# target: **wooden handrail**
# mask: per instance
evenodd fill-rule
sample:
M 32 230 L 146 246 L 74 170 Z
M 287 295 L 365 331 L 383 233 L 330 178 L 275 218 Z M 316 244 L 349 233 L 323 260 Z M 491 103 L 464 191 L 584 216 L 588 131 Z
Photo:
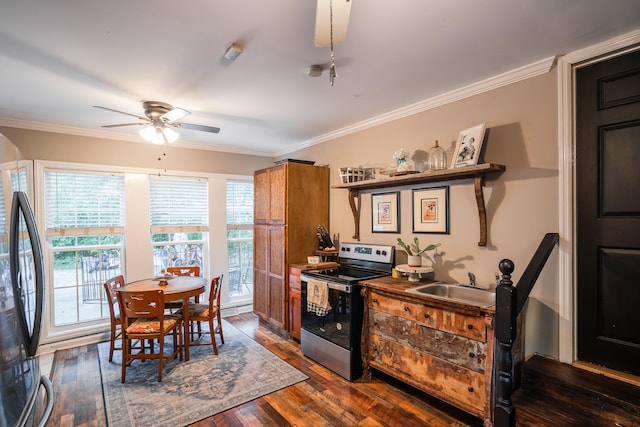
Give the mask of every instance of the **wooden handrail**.
M 493 419 L 495 427 L 514 427 L 516 419 L 516 410 L 511 401 L 511 395 L 513 387 L 513 381 L 512 377 L 513 363 L 512 348 L 517 336 L 517 318 L 528 298 L 547 260 L 555 246 L 559 241 L 559 233 L 546 233 L 515 288 L 511 279 L 511 275 L 515 268 L 513 261 L 504 258 L 499 264 L 502 277 L 496 291 L 495 337 L 497 342 L 497 375 L 493 401 Z

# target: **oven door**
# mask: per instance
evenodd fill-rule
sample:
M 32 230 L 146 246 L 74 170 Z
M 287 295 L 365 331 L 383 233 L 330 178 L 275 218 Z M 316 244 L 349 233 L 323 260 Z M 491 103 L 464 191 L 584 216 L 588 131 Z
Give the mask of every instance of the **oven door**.
M 303 274 L 301 278 L 301 328 L 312 334 L 329 341 L 347 350 L 353 350 L 354 345 L 359 345 L 359 337 L 361 324 L 358 320 L 358 315 L 362 310 L 362 300 L 360 296 L 358 287 L 353 285 L 328 281 L 328 300 L 330 308 L 328 310 L 320 309 L 309 303 L 307 298 L 308 280 Z M 357 340 L 353 334 L 357 334 Z

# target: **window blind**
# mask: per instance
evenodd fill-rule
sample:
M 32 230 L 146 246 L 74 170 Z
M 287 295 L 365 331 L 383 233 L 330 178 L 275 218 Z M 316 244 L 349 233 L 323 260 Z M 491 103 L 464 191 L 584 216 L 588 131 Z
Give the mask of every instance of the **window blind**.
M 245 226 L 251 226 L 253 223 L 253 205 L 254 201 L 253 194 L 253 182 L 245 181 L 227 181 L 226 188 L 226 210 L 228 229 L 251 228 Z
M 151 233 L 191 232 L 208 231 L 208 184 L 206 179 L 200 178 L 186 178 L 159 176 L 150 176 L 150 205 Z
M 122 174 L 107 173 L 77 172 L 46 170 L 44 175 L 45 193 L 45 214 L 46 232 L 48 236 L 111 234 L 124 233 L 125 218 L 124 211 L 124 178 Z

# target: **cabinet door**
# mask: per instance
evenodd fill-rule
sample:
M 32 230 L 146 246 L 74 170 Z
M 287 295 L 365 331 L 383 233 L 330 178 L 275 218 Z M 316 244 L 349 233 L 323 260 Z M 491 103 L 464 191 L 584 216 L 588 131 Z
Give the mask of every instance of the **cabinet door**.
M 268 238 L 269 242 L 268 253 L 269 260 L 268 271 L 269 295 L 269 321 L 273 324 L 281 328 L 286 329 L 287 325 L 287 307 L 288 303 L 287 298 L 288 278 L 286 260 L 286 226 L 268 226 Z
M 290 289 L 289 305 L 290 317 L 289 331 L 291 336 L 299 340 L 300 339 L 301 317 L 301 292 L 297 290 Z
M 289 332 L 291 336 L 299 340 L 300 338 L 301 316 L 301 277 L 300 279 L 301 270 L 297 268 L 289 268 Z
M 269 215 L 268 222 L 271 224 L 286 224 L 286 212 L 287 174 L 286 164 L 270 167 L 269 170 Z
M 254 223 L 259 224 L 266 224 L 269 219 L 270 197 L 269 175 L 268 168 L 254 172 Z
M 254 313 L 266 321 L 268 317 L 269 294 L 268 283 L 268 228 L 267 226 L 255 225 L 254 228 L 254 270 L 253 279 L 254 277 L 253 307 Z

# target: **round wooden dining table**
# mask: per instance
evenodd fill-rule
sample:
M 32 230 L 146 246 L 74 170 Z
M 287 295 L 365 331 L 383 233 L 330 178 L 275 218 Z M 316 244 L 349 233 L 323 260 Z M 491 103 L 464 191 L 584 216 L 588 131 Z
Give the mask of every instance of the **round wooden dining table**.
M 184 309 L 182 310 L 183 314 L 184 332 L 185 360 L 189 361 L 189 331 L 188 306 L 190 297 L 199 295 L 205 292 L 206 283 L 205 279 L 201 277 L 185 276 L 177 276 L 168 280 L 166 285 L 160 285 L 159 279 L 147 279 L 131 282 L 120 288 L 129 291 L 144 291 L 161 289 L 164 293 L 165 302 L 170 301 L 182 301 Z

